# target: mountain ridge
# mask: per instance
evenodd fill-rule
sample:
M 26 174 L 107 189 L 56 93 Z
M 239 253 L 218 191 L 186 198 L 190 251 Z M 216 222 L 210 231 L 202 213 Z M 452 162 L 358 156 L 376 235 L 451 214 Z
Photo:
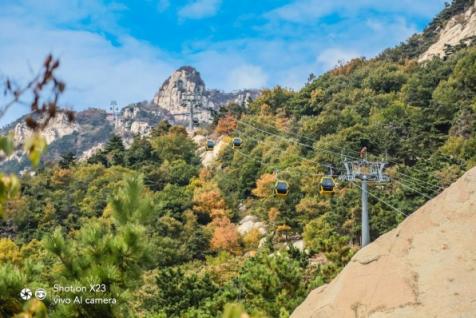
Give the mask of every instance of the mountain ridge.
M 75 113 L 77 118 L 72 124 L 68 123 L 62 113 L 53 119 L 43 133 L 49 146 L 43 160 L 47 162 L 58 160 L 65 150 L 72 151 L 80 159 L 86 159 L 103 147 L 112 134 L 120 136 L 124 141 L 126 148 L 132 143 L 134 136 L 146 136 L 161 120 L 165 120 L 174 125 L 188 125 L 188 115 L 178 115 L 189 111 L 188 107 L 184 105 L 182 95 L 195 93 L 200 102 L 195 117 L 201 125 L 209 125 L 212 121 L 215 114 L 223 107 L 230 103 L 236 103 L 243 106 L 259 95 L 260 91 L 255 89 L 240 90 L 233 92 L 226 92 L 214 89 L 207 90 L 199 72 L 191 66 L 182 66 L 170 75 L 162 84 L 152 100 L 139 102 L 127 105 L 116 112 L 107 111 L 100 108 L 90 108 Z M 25 140 L 33 132 L 26 126 L 25 119 L 32 114 L 27 114 L 0 129 L 0 134 L 7 134 L 13 131 L 16 146 L 18 150 L 10 157 L 0 163 L 2 170 L 9 172 L 20 172 L 29 165 L 21 147 Z M 182 80 L 183 91 L 176 90 L 177 82 Z

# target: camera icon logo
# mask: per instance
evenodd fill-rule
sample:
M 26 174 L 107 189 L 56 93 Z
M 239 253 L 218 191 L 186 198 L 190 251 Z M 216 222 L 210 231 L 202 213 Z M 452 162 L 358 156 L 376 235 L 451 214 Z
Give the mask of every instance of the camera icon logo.
M 35 297 L 39 300 L 43 300 L 45 299 L 47 294 L 45 289 L 41 288 L 37 288 L 39 289 L 36 289 L 35 293 Z
M 24 300 L 29 300 L 32 296 L 32 292 L 29 288 L 25 288 L 23 289 L 22 289 L 20 293 L 20 297 Z

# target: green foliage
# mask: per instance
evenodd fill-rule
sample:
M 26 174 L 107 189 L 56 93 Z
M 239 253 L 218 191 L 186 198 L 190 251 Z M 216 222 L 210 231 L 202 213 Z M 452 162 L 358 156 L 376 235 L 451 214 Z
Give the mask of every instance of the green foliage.
M 406 76 L 404 72 L 399 67 L 394 64 L 388 63 L 384 63 L 380 65 L 376 65 L 376 68 L 371 71 L 368 76 L 364 81 L 364 85 L 367 86 L 377 92 L 382 93 L 398 92 L 406 81 Z
M 115 165 L 123 165 L 124 161 L 125 149 L 121 138 L 117 135 L 113 135 L 106 144 L 103 150 L 99 151 L 88 159 L 88 163 L 92 164 L 96 163 L 100 163 L 107 167 Z
M 353 254 L 349 242 L 350 238 L 337 233 L 334 227 L 327 221 L 325 216 L 321 216 L 307 224 L 304 230 L 304 239 L 309 249 L 316 253 L 323 253 L 327 259 L 339 267 L 343 267 L 350 259 Z
M 442 80 L 446 80 L 451 73 L 452 63 L 446 62 L 446 63 L 439 59 L 435 59 L 417 68 L 411 75 L 409 79 L 402 89 L 405 102 L 411 106 L 424 107 L 429 107 L 433 92 Z
M 271 255 L 260 254 L 245 263 L 238 277 L 233 283 L 237 291 L 240 299 L 244 299 L 244 303 L 245 307 L 250 314 L 255 314 L 264 313 L 270 317 L 279 317 L 282 311 L 291 312 L 303 299 L 305 290 L 303 287 L 303 272 L 297 261 L 292 259 L 286 254 L 278 253 Z
M 3 215 L 5 201 L 14 197 L 19 193 L 20 188 L 20 184 L 16 176 L 14 175 L 7 176 L 0 172 L 0 219 Z M 13 138 L 13 134 L 9 134 L 5 136 L 0 136 L 0 155 L 5 156 L 10 156 L 13 152 L 15 147 Z
M 103 297 L 116 297 L 118 304 L 90 306 L 75 304 L 54 306 L 46 301 L 51 317 L 244 317 L 288 317 L 310 289 L 331 281 L 348 262 L 358 247 L 360 236 L 360 190 L 351 184 L 338 182 L 335 195 L 327 196 L 319 194 L 320 177 L 329 171 L 318 163 L 335 165 L 337 175 L 341 172 L 342 154 L 357 157 L 360 149 L 365 146 L 370 160 L 386 157 L 390 162 L 387 171 L 393 182 L 369 188 L 373 196 L 369 198 L 371 238 L 375 239 L 398 225 L 404 217 L 386 204 L 408 215 L 437 193 L 437 187 L 446 187 L 465 171 L 476 164 L 476 48 L 461 48 L 445 60 L 437 59 L 421 64 L 405 60 L 433 40 L 426 32 L 412 38 L 408 43 L 373 60 L 355 59 L 311 81 L 301 90 L 294 91 L 278 87 L 266 91 L 246 109 L 230 104 L 216 119 L 227 118 L 214 133 L 241 137 L 244 143 L 238 152 L 227 145 L 219 153 L 215 164 L 201 168 L 196 145 L 184 128 L 161 122 L 148 137 L 136 137 L 127 150 L 119 136 L 112 136 L 104 148 L 85 162 L 77 162 L 73 154 L 65 154 L 57 165 L 40 168 L 34 176 L 22 176 L 21 198 L 18 180 L 14 176 L 0 175 L 0 199 L 6 220 L 1 223 L 1 236 L 11 236 L 12 240 L 0 239 L 0 316 L 31 315 L 35 306 L 22 308 L 17 295 L 22 286 L 48 286 L 55 282 L 70 285 L 106 284 L 107 290 Z M 235 230 L 237 222 L 246 215 L 254 215 L 267 225 L 266 241 L 260 245 L 258 232 L 240 238 Z M 451 10 L 462 10 L 469 2 L 458 0 L 448 7 L 431 27 L 441 25 Z M 213 244 L 219 239 L 225 242 L 234 237 L 233 254 L 215 252 Z M 290 191 L 286 197 L 277 197 L 272 190 L 277 179 L 288 181 Z M 10 136 L 0 137 L 0 150 L 7 156 L 13 149 Z M 29 149 L 36 163 L 42 150 L 42 140 L 32 141 Z M 304 237 L 306 251 L 300 251 L 289 243 Z
M 140 168 L 143 165 L 152 164 L 156 165 L 160 163 L 160 159 L 156 156 L 151 145 L 149 141 L 145 138 L 136 137 L 133 142 L 130 148 L 125 152 L 124 157 L 124 165 L 131 168 L 136 169 Z
M 15 318 L 46 318 L 48 317 L 47 308 L 43 302 L 39 300 L 35 299 L 33 299 L 29 301 L 23 306 L 23 312 L 18 314 L 13 317 Z
M 151 135 L 154 138 L 156 138 L 167 134 L 172 126 L 171 126 L 169 122 L 163 120 L 159 122 L 159 124 L 155 127 L 153 129 Z
M 196 146 L 194 142 L 187 136 L 185 129 L 176 126 L 172 127 L 166 135 L 161 135 L 156 138 L 153 138 L 151 141 L 152 146 L 158 157 L 165 161 L 166 160 L 170 162 L 180 159 L 184 160 L 187 164 L 197 164 L 199 160 L 196 155 Z
M 192 207 L 192 191 L 187 187 L 181 187 L 177 185 L 169 184 L 160 192 L 156 194 L 156 203 L 154 208 L 156 215 L 161 216 L 167 215 L 175 218 L 176 219 L 183 219 L 183 212 Z
M 156 301 L 156 305 L 152 308 L 156 311 L 162 311 L 169 317 L 182 317 L 184 312 L 194 308 L 198 308 L 205 301 L 213 296 L 218 290 L 218 286 L 213 282 L 207 273 L 202 278 L 194 274 L 187 275 L 179 269 L 166 269 L 161 271 L 156 278 L 156 282 L 159 290 Z
M 11 317 L 15 313 L 20 312 L 21 304 L 18 295 L 19 291 L 24 288 L 26 279 L 19 270 L 19 269 L 11 264 L 2 262 L 0 265 L 0 317 Z
M 14 145 L 13 136 L 10 134 L 6 136 L 0 136 L 0 151 L 3 152 L 4 155 L 8 156 L 12 154 L 14 150 Z
M 75 164 L 76 159 L 76 155 L 72 152 L 69 152 L 62 155 L 60 160 L 58 163 L 61 168 L 65 169 L 69 168 Z
M 226 305 L 225 304 L 224 312 L 222 316 L 222 318 L 241 318 L 246 317 L 246 313 L 242 305 L 238 303 L 230 303 Z
M 397 46 L 397 47 L 385 50 L 378 58 L 397 62 L 401 62 L 410 59 L 416 59 L 430 47 L 434 43 L 437 41 L 441 30 L 451 18 L 467 10 L 474 2 L 471 0 L 452 0 L 451 3 L 446 3 L 445 7 L 428 25 L 423 32 L 412 36 L 405 42 Z
M 150 262 L 150 247 L 147 243 L 146 228 L 151 212 L 151 200 L 145 195 L 141 177 L 135 176 L 125 179 L 123 187 L 110 201 L 112 220 L 115 226 L 104 220 L 96 220 L 92 219 L 87 223 L 71 238 L 66 238 L 58 227 L 53 234 L 46 237 L 44 243 L 47 250 L 58 257 L 60 268 L 56 280 L 68 285 L 87 286 L 92 283 L 106 285 L 106 290 L 101 297 L 116 298 L 118 305 L 104 304 L 92 306 L 85 304 L 67 304 L 58 306 L 58 312 L 68 316 L 107 317 L 123 316 L 129 311 L 127 293 L 128 288 L 135 288 L 140 284 L 142 271 Z M 97 296 L 94 292 L 88 291 L 83 297 L 92 297 Z
M 133 223 L 140 223 L 144 224 L 148 222 L 152 209 L 152 203 L 149 199 L 144 199 L 144 189 L 142 177 L 135 176 L 125 180 L 125 186 L 109 201 L 112 209 L 112 215 L 114 220 L 120 226 Z

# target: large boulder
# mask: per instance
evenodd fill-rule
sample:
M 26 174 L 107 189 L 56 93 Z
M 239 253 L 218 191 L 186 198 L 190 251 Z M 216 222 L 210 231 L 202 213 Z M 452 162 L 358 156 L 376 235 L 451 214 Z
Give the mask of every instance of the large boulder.
M 357 253 L 339 275 L 329 284 L 312 291 L 307 298 L 294 312 L 291 317 L 298 318 L 328 318 L 332 317 L 345 318 L 377 318 L 404 317 L 413 318 L 442 317 L 468 318 L 476 317 L 476 168 L 473 168 L 442 193 L 411 215 L 395 229 L 384 235 Z
M 476 34 L 476 1 L 473 2 L 475 3 L 462 13 L 452 17 L 446 24 L 444 27 L 438 30 L 439 34 L 437 40 L 420 56 L 419 61 L 421 62 L 429 60 L 435 57 L 442 57 L 446 56 L 447 48 L 457 46 L 463 44 L 470 45 L 475 42 Z
M 247 215 L 249 216 L 246 216 L 239 222 L 238 231 L 242 236 L 247 234 L 249 232 L 254 229 L 257 229 L 261 235 L 265 235 L 266 233 L 266 225 L 262 222 L 259 221 L 257 217 L 252 215 Z

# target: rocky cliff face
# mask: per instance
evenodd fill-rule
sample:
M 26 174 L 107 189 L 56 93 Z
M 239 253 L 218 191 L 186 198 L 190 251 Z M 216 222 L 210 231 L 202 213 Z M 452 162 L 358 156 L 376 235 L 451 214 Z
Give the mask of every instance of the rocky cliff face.
M 162 85 L 154 97 L 153 103 L 159 107 L 167 110 L 174 119 L 175 123 L 181 123 L 185 124 L 189 121 L 190 103 L 194 104 L 194 116 L 200 123 L 210 123 L 212 119 L 212 114 L 224 106 L 231 102 L 246 106 L 248 100 L 256 98 L 259 94 L 259 90 L 243 90 L 230 93 L 226 93 L 218 90 L 206 90 L 205 84 L 197 70 L 189 66 L 183 66 L 174 72 Z
M 113 133 L 121 136 L 126 146 L 130 145 L 135 135 L 146 135 L 150 133 L 151 129 L 163 119 L 170 120 L 166 112 L 146 102 L 126 106 L 118 114 L 112 114 L 100 109 L 89 109 L 76 113 L 74 123 L 69 123 L 65 115 L 60 114 L 51 120 L 47 128 L 42 133 L 48 142 L 48 150 L 44 157 L 44 161 L 54 161 L 67 152 L 73 152 L 79 159 L 87 159 L 104 145 Z M 16 145 L 18 150 L 8 159 L 0 163 L 1 171 L 18 172 L 30 165 L 23 154 L 22 145 L 33 132 L 25 125 L 24 117 L 4 128 L 0 133 L 5 134 L 13 131 Z
M 50 120 L 49 126 L 44 129 L 43 134 L 46 139 L 47 143 L 50 143 L 57 139 L 69 134 L 72 134 L 80 129 L 78 124 L 74 122 L 72 123 L 69 122 L 65 114 L 61 113 L 54 118 Z M 24 140 L 32 135 L 32 131 L 29 129 L 23 120 L 15 125 L 13 129 L 14 139 L 17 144 L 21 144 Z
M 291 317 L 298 318 L 397 318 L 452 317 L 465 318 L 476 317 L 476 230 L 476 168 L 473 168 L 442 193 L 411 215 L 394 230 L 378 238 L 375 242 L 360 250 L 338 276 L 329 284 L 312 291 L 304 302 L 294 312 Z
M 141 102 L 129 105 L 125 107 L 115 114 L 99 109 L 89 109 L 76 113 L 76 118 L 73 123 L 69 123 L 64 115 L 59 115 L 51 121 L 49 125 L 43 132 L 48 144 L 48 151 L 44 157 L 44 161 L 54 161 L 67 152 L 74 152 L 79 159 L 86 159 L 102 148 L 112 134 L 120 135 L 128 147 L 136 135 L 144 136 L 149 134 L 153 127 L 162 120 L 166 120 L 173 124 L 187 124 L 189 109 L 187 102 L 192 96 L 196 105 L 194 118 L 198 119 L 200 125 L 211 123 L 213 113 L 232 101 L 246 106 L 249 99 L 257 98 L 259 90 L 247 90 L 229 93 L 213 90 L 207 91 L 198 71 L 191 67 L 185 66 L 175 71 L 162 85 L 152 102 Z M 19 149 L 9 158 L 0 163 L 1 171 L 20 171 L 29 166 L 22 150 L 22 144 L 33 132 L 25 125 L 25 116 L 0 130 L 0 134 L 14 133 L 16 143 Z
M 452 47 L 456 47 L 462 45 L 470 45 L 476 43 L 476 0 L 473 5 L 469 7 L 466 11 L 451 18 L 446 24 L 443 29 L 439 30 L 439 35 L 437 41 L 434 43 L 420 56 L 419 61 L 422 62 L 430 59 L 436 56 L 439 57 L 443 57 L 448 54 Z

